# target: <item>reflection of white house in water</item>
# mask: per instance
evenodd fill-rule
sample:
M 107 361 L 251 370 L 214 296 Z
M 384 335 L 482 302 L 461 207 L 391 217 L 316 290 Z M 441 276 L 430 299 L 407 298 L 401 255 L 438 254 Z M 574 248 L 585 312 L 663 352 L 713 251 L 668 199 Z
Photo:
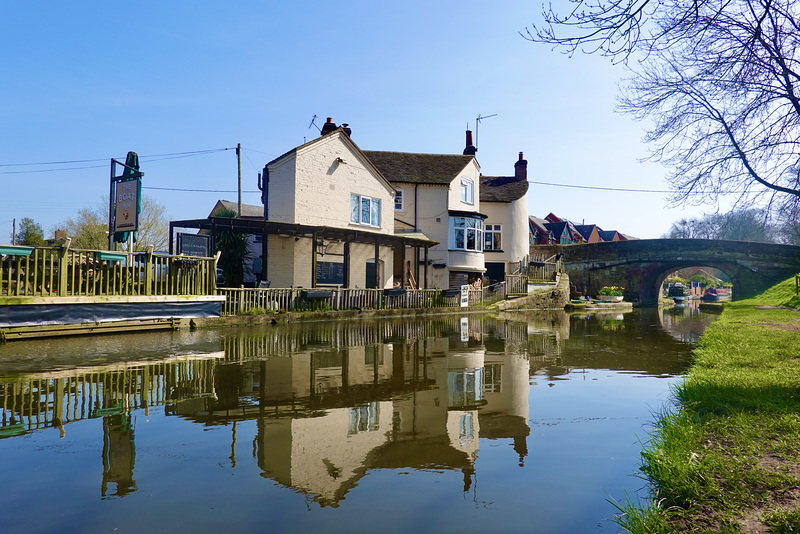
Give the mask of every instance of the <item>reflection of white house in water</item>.
M 464 346 L 448 350 L 448 344 L 459 343 L 445 338 L 426 338 L 412 344 L 386 344 L 335 351 L 311 352 L 267 360 L 261 375 L 269 382 L 259 386 L 271 402 L 310 395 L 319 409 L 310 417 L 258 418 L 257 457 L 264 476 L 290 487 L 316 496 L 315 500 L 325 506 L 335 506 L 370 468 L 456 469 L 464 472 L 465 492 L 470 486 L 480 438 L 513 438 L 519 455 L 526 455 L 528 367 L 525 356 L 516 354 L 486 354 L 485 348 Z M 382 384 L 393 384 L 393 400 L 370 400 L 366 392 Z M 327 403 L 340 403 L 344 397 L 358 400 L 353 407 L 327 407 Z M 281 394 L 271 395 L 272 386 L 279 386 Z M 405 393 L 396 393 L 403 383 Z M 292 383 L 291 394 L 284 386 Z
M 232 337 L 223 341 L 224 351 L 200 355 L 183 355 L 152 362 L 134 362 L 60 371 L 29 375 L 30 383 L 0 382 L 0 396 L 5 400 L 1 429 L 8 435 L 27 432 L 18 421 L 61 429 L 73 420 L 101 416 L 109 418 L 104 425 L 102 494 L 109 496 L 135 491 L 133 427 L 124 423 L 129 411 L 163 404 L 165 413 L 212 425 L 255 419 L 257 428 L 254 454 L 264 477 L 313 496 L 322 505 L 336 506 L 369 469 L 438 469 L 463 471 L 465 491 L 471 486 L 480 439 L 514 439 L 515 449 L 524 457 L 528 410 L 527 397 L 528 361 L 520 345 L 525 343 L 525 327 L 502 321 L 493 327 L 470 317 L 468 341 L 460 341 L 458 321 L 446 320 L 432 328 L 430 322 L 400 327 L 391 324 L 367 328 L 362 324 L 322 328 L 322 335 L 277 335 L 271 332 L 259 337 Z M 26 400 L 17 393 L 22 390 L 39 392 Z M 484 335 L 494 327 L 499 335 Z M 264 356 L 278 353 L 290 356 Z

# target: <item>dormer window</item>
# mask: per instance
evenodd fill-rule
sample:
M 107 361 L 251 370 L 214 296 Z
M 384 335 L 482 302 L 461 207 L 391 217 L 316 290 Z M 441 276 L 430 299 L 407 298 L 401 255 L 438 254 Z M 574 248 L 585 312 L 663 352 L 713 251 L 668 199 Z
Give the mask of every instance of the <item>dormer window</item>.
M 474 184 L 471 179 L 466 177 L 462 177 L 461 180 L 460 191 L 461 201 L 468 204 L 474 204 Z

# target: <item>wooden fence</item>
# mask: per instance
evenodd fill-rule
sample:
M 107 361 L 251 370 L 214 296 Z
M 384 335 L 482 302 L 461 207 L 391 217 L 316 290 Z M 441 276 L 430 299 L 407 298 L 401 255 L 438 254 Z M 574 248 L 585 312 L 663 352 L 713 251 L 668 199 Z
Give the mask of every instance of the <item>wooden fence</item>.
M 547 257 L 543 254 L 531 254 L 529 264 L 528 262 L 527 277 L 531 282 L 555 282 L 557 274 L 561 272 L 563 268 L 561 255 L 556 255 Z
M 184 256 L 156 255 L 152 251 L 130 253 L 71 249 L 67 247 L 29 247 L 0 245 L 0 304 L 4 297 L 62 297 L 160 295 L 215 295 L 216 259 Z
M 218 294 L 227 296 L 222 311 L 222 315 L 234 315 L 257 311 L 333 311 L 361 309 L 380 310 L 399 308 L 415 309 L 427 308 L 461 307 L 461 293 L 457 290 L 446 290 L 422 289 L 418 290 L 386 289 L 317 288 L 313 289 L 293 288 L 218 288 Z M 469 306 L 486 305 L 506 298 L 505 281 L 485 288 L 468 290 Z
M 259 311 L 331 311 L 361 309 L 378 310 L 397 308 L 434 308 L 461 307 L 461 290 L 433 290 L 317 288 L 216 288 L 216 258 L 209 258 L 153 254 L 152 251 L 131 253 L 72 249 L 68 247 L 32 247 L 0 245 L 0 304 L 17 303 L 20 297 L 166 296 L 173 295 L 224 295 L 223 316 Z M 503 299 L 510 294 L 523 294 L 527 292 L 526 274 L 509 275 L 507 281 L 481 288 L 468 290 L 468 306 L 488 305 Z

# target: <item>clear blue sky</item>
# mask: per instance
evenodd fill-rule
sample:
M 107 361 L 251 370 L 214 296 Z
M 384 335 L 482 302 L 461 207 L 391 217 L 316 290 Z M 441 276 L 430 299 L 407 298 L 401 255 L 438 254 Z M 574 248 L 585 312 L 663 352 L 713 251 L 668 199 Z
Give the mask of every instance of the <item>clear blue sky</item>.
M 319 133 L 309 125 L 314 114 L 320 126 L 327 116 L 352 125 L 354 141 L 363 149 L 435 153 L 462 153 L 466 126 L 474 130 L 477 116 L 495 115 L 479 123 L 477 157 L 484 175 L 510 175 L 520 150 L 529 162 L 528 180 L 579 186 L 666 190 L 663 167 L 638 162 L 646 153 L 642 125 L 613 111 L 622 70 L 599 57 L 568 56 L 523 39 L 518 33 L 539 18 L 539 3 L 516 1 L 362 2 L 212 2 L 198 1 L 37 3 L 0 1 L 0 243 L 9 241 L 12 218 L 33 217 L 51 238 L 54 227 L 83 207 L 95 206 L 108 191 L 110 157 L 123 160 L 130 149 L 140 154 L 145 191 L 165 205 L 170 219 L 204 218 L 218 198 L 236 201 L 237 169 L 234 150 L 178 158 L 158 155 L 230 148 L 242 143 L 243 190 L 255 192 L 257 172 L 270 160 Z M 665 194 L 608 192 L 531 184 L 528 213 L 542 217 L 549 213 L 644 238 L 661 236 L 676 219 L 701 215 L 701 207 L 666 208 Z M 92 160 L 74 164 L 27 166 L 13 164 Z M 244 203 L 259 204 L 259 194 L 244 193 Z M 220 190 L 227 192 L 169 191 L 154 188 Z

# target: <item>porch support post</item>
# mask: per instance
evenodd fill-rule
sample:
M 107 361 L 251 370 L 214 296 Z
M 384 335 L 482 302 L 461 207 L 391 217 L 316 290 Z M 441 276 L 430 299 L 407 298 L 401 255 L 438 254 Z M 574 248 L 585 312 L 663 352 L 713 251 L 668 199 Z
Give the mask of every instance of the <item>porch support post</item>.
M 315 231 L 312 235 L 312 241 L 311 245 L 312 251 L 311 256 L 312 260 L 311 271 L 311 287 L 316 289 L 317 257 L 316 246 L 317 238 L 317 234 Z
M 428 254 L 429 248 L 425 246 L 424 251 L 424 267 L 423 265 L 424 273 L 424 289 L 428 289 Z
M 343 283 L 343 287 L 348 288 L 350 287 L 350 240 L 345 236 L 344 246 L 343 259 L 343 268 L 344 274 Z
M 375 239 L 374 261 L 375 277 L 375 289 L 380 288 L 380 282 L 381 284 L 380 275 L 380 269 L 379 256 L 380 252 L 379 245 L 379 239 L 377 236 Z
M 408 280 L 408 274 L 406 268 L 406 247 L 404 242 L 401 242 L 400 247 L 401 245 L 401 287 L 404 288 L 406 287 Z
M 422 289 L 422 280 L 420 276 L 420 251 L 418 245 L 414 247 L 413 263 L 414 261 L 414 274 L 417 286 L 417 289 Z

